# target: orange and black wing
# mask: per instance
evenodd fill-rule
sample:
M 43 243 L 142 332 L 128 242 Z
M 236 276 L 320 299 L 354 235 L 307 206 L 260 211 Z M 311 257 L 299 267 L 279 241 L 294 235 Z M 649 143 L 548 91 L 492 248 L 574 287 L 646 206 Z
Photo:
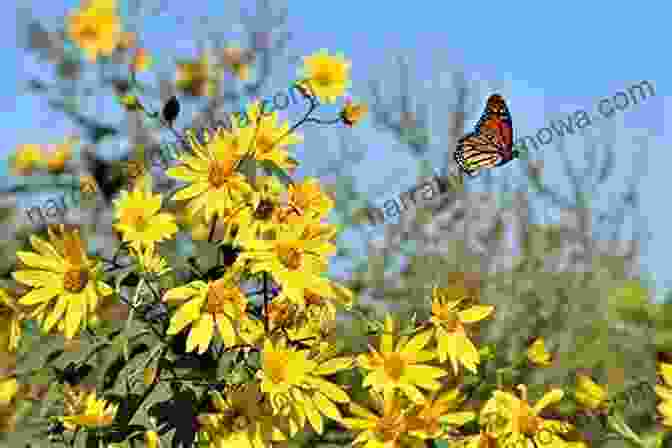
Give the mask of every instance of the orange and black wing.
M 481 134 L 475 133 L 467 134 L 459 140 L 454 155 L 454 159 L 462 171 L 468 175 L 473 177 L 477 171 L 483 168 L 491 168 L 500 165 L 504 163 L 503 148 L 498 142 L 498 138 L 494 132 L 488 131 Z

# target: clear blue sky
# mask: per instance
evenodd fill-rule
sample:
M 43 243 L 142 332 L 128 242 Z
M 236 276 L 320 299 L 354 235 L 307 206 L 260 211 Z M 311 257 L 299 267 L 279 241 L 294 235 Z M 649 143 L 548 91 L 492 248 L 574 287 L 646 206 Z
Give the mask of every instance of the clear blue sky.
M 552 121 L 580 108 L 593 113 L 598 101 L 643 80 L 652 81 L 657 96 L 620 113 L 608 123 L 615 133 L 618 169 L 614 180 L 596 201 L 603 206 L 610 193 L 620 192 L 622 176 L 630 167 L 633 137 L 648 137 L 648 172 L 641 184 L 644 211 L 652 237 L 643 256 L 643 268 L 655 282 L 659 292 L 672 285 L 672 264 L 667 261 L 672 235 L 668 230 L 670 215 L 664 183 L 668 177 L 670 135 L 665 129 L 665 108 L 670 105 L 669 60 L 664 32 L 669 28 L 670 3 L 661 1 L 619 2 L 590 2 L 570 0 L 562 2 L 417 2 L 418 8 L 405 2 L 353 1 L 326 2 L 290 1 L 288 30 L 294 33 L 288 55 L 304 56 L 322 48 L 343 52 L 352 62 L 353 96 L 368 99 L 368 79 L 378 79 L 390 84 L 382 92 L 394 92 L 396 56 L 405 55 L 411 64 L 411 82 L 418 97 L 430 105 L 432 144 L 429 158 L 438 164 L 450 144 L 446 123 L 453 99 L 449 76 L 454 69 L 463 69 L 482 95 L 471 99 L 474 113 L 468 119 L 476 121 L 487 95 L 497 90 L 507 98 L 517 135 L 531 135 Z M 20 142 L 49 143 L 76 129 L 68 120 L 47 110 L 45 99 L 16 94 L 29 74 L 37 74 L 49 81 L 53 75 L 12 44 L 1 49 L 8 68 L 1 72 L 3 158 Z M 141 40 L 161 62 L 156 69 L 167 71 L 173 56 L 189 57 L 194 55 L 193 32 L 199 16 L 210 16 L 211 30 L 221 23 L 221 35 L 231 40 L 241 36 L 232 24 L 238 22 L 239 2 L 196 0 L 143 0 L 154 7 L 162 2 L 166 7 L 160 16 L 142 19 Z M 360 173 L 360 190 L 386 188 L 376 203 L 395 197 L 413 183 L 415 171 L 408 168 L 410 158 L 392 137 L 365 124 L 352 130 L 352 138 L 368 147 L 367 161 L 354 172 Z M 307 143 L 297 151 L 309 174 L 324 161 L 324 152 L 336 150 L 338 141 L 335 130 L 321 128 L 304 131 Z M 78 1 L 33 1 L 33 14 L 52 28 Z M 274 78 L 266 93 L 269 97 L 295 77 L 298 64 L 288 64 L 279 56 Z M 558 157 L 550 144 L 532 157 L 544 159 L 549 182 L 564 183 Z M 13 11 L 0 18 L 0 32 L 11 43 L 19 36 Z M 91 110 L 115 123 L 122 118 L 113 102 L 108 101 L 90 105 Z M 569 153 L 582 157 L 585 137 L 577 135 L 566 139 Z M 398 184 L 384 178 L 399 169 Z M 289 117 L 295 119 L 301 108 L 289 108 Z M 518 165 L 503 168 L 518 173 Z M 207 29 L 201 29 L 201 36 L 207 36 Z M 106 150 L 115 151 L 114 142 Z

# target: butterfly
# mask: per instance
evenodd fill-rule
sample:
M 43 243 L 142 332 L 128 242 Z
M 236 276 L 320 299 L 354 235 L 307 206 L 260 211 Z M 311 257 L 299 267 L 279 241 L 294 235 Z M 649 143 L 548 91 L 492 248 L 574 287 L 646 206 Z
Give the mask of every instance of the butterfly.
M 454 156 L 456 162 L 462 171 L 471 177 L 475 177 L 477 172 L 483 168 L 490 168 L 503 165 L 520 156 L 519 151 L 513 149 L 513 132 L 511 115 L 502 96 L 494 94 L 488 98 L 485 109 L 473 131 L 459 139 Z

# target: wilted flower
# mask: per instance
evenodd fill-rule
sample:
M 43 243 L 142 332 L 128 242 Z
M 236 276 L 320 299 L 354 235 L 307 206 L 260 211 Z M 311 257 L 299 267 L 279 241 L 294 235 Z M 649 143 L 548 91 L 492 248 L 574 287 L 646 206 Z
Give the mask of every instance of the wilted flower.
M 347 126 L 353 126 L 359 122 L 368 111 L 368 106 L 365 104 L 357 104 L 347 101 L 345 106 L 341 112 L 341 118 Z

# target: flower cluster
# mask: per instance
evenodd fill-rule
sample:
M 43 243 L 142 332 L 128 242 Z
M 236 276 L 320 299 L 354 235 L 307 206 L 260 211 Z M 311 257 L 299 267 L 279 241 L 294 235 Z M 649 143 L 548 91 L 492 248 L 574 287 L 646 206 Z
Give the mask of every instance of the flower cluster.
M 0 370 L 0 431 L 12 431 L 17 420 L 17 403 L 26 398 L 36 400 L 19 381 L 12 357 L 22 345 L 24 322 L 37 321 L 43 333 L 64 335 L 65 349 L 49 354 L 39 374 L 54 375 L 61 398 L 48 433 L 73 447 L 83 429 L 89 446 L 125 447 L 141 438 L 151 448 L 162 445 L 164 435 L 174 429 L 173 446 L 264 448 L 283 444 L 305 434 L 323 435 L 331 426 L 349 430 L 353 445 L 368 448 L 421 447 L 440 439 L 455 447 L 509 447 L 513 445 L 582 448 L 588 445 L 569 418 L 551 408 L 570 397 L 577 411 L 610 418 L 611 428 L 632 442 L 641 441 L 624 422 L 613 417 L 614 406 L 605 389 L 582 374 L 572 395 L 555 386 L 531 405 L 526 384 L 502 381 L 504 371 L 514 375 L 520 368 L 547 368 L 554 362 L 543 338 L 535 336 L 522 356 L 509 367 L 496 368 L 496 349 L 479 345 L 479 324 L 494 315 L 495 307 L 481 303 L 476 282 L 456 281 L 449 287 L 434 285 L 427 299 L 428 318 L 420 321 L 415 317 L 403 325 L 389 313 L 382 322 L 364 316 L 374 334 L 364 354 L 345 351 L 336 331 L 338 311 L 357 312 L 355 292 L 326 276 L 339 228 L 326 220 L 336 203 L 315 178 L 293 179 L 299 163 L 289 151 L 304 138 L 295 131 L 304 123 L 356 125 L 366 114 L 367 106 L 347 100 L 336 120 L 323 121 L 310 117 L 318 100 L 331 104 L 344 95 L 349 83 L 350 61 L 323 50 L 305 58 L 302 76 L 295 84 L 312 103 L 308 114 L 294 126 L 280 120 L 277 111 L 266 115 L 259 100 L 247 106 L 246 125 L 234 118 L 229 126 L 181 136 L 185 151 L 165 174 L 181 183 L 169 199 L 154 191 L 154 177 L 141 167 L 130 173 L 131 183 L 114 202 L 114 231 L 120 243 L 113 259 L 89 255 L 86 237 L 77 226 L 48 226 L 47 239 L 31 234 L 31 249 L 16 252 L 20 263 L 11 276 L 23 289 L 16 293 L 0 289 L 0 354 L 11 368 Z M 122 34 L 114 0 L 90 0 L 69 17 L 69 34 L 90 60 L 136 46 L 131 36 Z M 214 63 L 208 56 L 178 63 L 175 86 L 194 97 L 214 94 L 222 65 L 239 79 L 246 79 L 255 54 L 238 48 L 227 48 Z M 125 106 L 157 119 L 133 93 L 135 74 L 149 67 L 146 51 L 135 49 Z M 660 363 L 664 384 L 656 388 L 665 425 L 672 426 L 672 364 Z M 49 364 L 85 337 L 93 344 L 93 352 L 60 370 Z M 185 273 L 169 255 L 169 244 L 190 237 L 198 243 Z M 88 362 L 97 351 L 109 348 L 114 355 L 94 389 L 83 379 L 98 367 Z M 16 157 L 16 173 L 26 174 L 43 160 L 38 147 L 27 144 Z M 161 123 L 171 129 L 180 109 L 175 97 Z M 46 164 L 55 171 L 67 158 L 62 152 Z M 125 307 L 121 317 L 110 312 L 111 304 Z M 90 179 L 82 180 L 82 189 L 96 190 Z M 343 384 L 347 378 L 362 378 L 360 385 Z M 498 384 L 489 384 L 494 373 Z

